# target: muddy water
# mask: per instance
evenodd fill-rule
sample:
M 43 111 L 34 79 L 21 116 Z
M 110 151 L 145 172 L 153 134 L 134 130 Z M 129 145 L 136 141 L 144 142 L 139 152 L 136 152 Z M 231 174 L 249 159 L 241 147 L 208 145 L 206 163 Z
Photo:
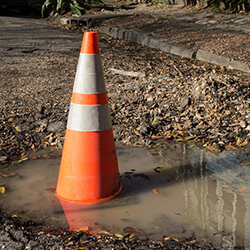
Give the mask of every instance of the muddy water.
M 217 155 L 184 145 L 169 145 L 167 149 L 153 155 L 144 149 L 118 145 L 117 150 L 122 186 L 122 192 L 116 197 L 106 203 L 89 206 L 83 206 L 75 203 L 58 200 L 54 194 L 60 162 L 60 154 L 52 152 L 53 158 L 28 160 L 19 164 L 6 168 L 1 168 L 0 172 L 4 174 L 15 173 L 13 177 L 1 177 L 0 186 L 6 186 L 5 194 L 0 195 L 1 209 L 6 212 L 35 220 L 48 225 L 60 227 L 69 227 L 75 229 L 88 227 L 91 231 L 105 230 L 115 233 L 125 234 L 136 229 L 138 235 L 155 239 L 162 239 L 162 236 L 189 237 L 194 235 L 209 242 L 218 247 L 250 247 L 250 167 L 239 163 L 250 162 L 249 156 L 235 152 L 229 152 Z

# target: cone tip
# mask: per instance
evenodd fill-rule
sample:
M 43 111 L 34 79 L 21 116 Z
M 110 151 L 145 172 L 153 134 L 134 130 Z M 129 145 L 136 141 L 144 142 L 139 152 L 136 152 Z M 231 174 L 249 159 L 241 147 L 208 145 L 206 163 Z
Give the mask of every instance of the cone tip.
M 98 37 L 96 32 L 92 32 L 88 31 L 84 33 L 81 49 L 80 53 L 87 54 L 99 54 L 100 52 L 99 50 Z

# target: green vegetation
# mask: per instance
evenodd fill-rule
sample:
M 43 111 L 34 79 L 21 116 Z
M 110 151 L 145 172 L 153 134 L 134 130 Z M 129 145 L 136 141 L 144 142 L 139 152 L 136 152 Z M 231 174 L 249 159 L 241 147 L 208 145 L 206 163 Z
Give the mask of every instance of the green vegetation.
M 250 0 L 207 0 L 208 5 L 212 7 L 215 13 L 216 12 L 221 12 L 224 10 L 240 10 L 243 6 L 244 8 L 244 10 L 249 11 L 250 4 Z M 221 6 L 225 6 L 224 7 L 222 10 Z
M 43 5 L 42 8 L 42 15 L 43 17 L 46 11 L 52 12 L 52 14 L 58 13 L 59 14 L 63 14 L 68 12 L 71 11 L 73 16 L 79 16 L 86 12 L 85 11 L 84 4 L 88 4 L 96 2 L 98 2 L 98 0 L 46 0 Z

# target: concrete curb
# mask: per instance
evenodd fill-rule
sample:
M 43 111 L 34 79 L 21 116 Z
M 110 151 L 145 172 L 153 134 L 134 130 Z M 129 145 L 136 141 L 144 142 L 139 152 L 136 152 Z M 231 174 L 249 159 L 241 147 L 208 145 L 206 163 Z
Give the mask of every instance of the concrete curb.
M 99 32 L 105 34 L 109 35 L 115 38 L 126 40 L 139 44 L 149 47 L 161 50 L 174 55 L 181 56 L 186 58 L 199 60 L 225 67 L 229 67 L 233 69 L 248 73 L 250 73 L 250 69 L 249 64 L 238 61 L 234 61 L 229 58 L 217 55 L 207 51 L 201 49 L 197 50 L 188 49 L 172 43 L 166 41 L 160 40 L 152 36 L 147 34 L 134 31 L 119 29 L 120 28 L 104 27 L 99 28 Z

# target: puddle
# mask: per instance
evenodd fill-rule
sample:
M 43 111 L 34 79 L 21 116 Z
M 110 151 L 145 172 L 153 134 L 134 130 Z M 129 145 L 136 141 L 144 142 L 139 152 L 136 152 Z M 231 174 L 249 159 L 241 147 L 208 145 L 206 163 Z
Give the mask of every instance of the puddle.
M 88 227 L 93 231 L 102 229 L 115 233 L 125 234 L 135 228 L 140 235 L 146 234 L 149 238 L 162 240 L 163 235 L 182 238 L 194 236 L 212 243 L 216 247 L 250 247 L 250 167 L 239 163 L 244 162 L 249 162 L 249 156 L 238 153 L 226 152 L 217 156 L 209 152 L 203 151 L 197 148 L 189 148 L 185 145 L 173 144 L 166 150 L 157 155 L 149 154 L 145 149 L 121 146 L 116 147 L 122 184 L 122 191 L 118 196 L 107 202 L 90 206 L 82 206 L 74 202 L 59 201 L 54 194 L 60 163 L 60 155 L 47 159 L 31 159 L 14 166 L 6 168 L 1 167 L 0 172 L 4 174 L 15 173 L 13 177 L 1 177 L 0 186 L 6 186 L 5 194 L 0 195 L 0 202 L 2 211 L 28 218 L 50 226 L 57 227 L 81 228 Z

